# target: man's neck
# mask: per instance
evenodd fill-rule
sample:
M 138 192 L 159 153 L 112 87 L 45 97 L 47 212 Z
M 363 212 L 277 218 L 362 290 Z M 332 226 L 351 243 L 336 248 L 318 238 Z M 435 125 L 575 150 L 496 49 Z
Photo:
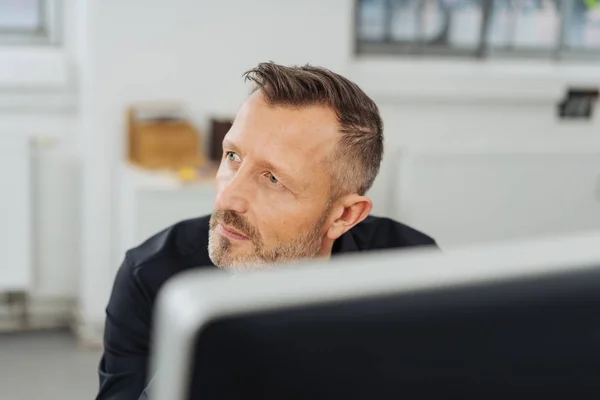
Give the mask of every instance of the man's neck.
M 321 259 L 326 260 L 331 258 L 331 257 L 334 241 L 325 238 L 323 240 L 321 248 L 317 254 L 314 258 L 317 259 Z

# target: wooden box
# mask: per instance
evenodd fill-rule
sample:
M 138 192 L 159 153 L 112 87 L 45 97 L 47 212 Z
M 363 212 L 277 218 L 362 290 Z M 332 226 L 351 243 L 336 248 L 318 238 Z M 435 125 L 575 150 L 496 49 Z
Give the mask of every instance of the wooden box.
M 135 107 L 129 110 L 128 157 L 131 162 L 148 169 L 172 169 L 195 166 L 199 167 L 206 165 L 206 159 L 202 150 L 201 136 L 188 120 L 180 118 L 138 118 L 138 111 Z

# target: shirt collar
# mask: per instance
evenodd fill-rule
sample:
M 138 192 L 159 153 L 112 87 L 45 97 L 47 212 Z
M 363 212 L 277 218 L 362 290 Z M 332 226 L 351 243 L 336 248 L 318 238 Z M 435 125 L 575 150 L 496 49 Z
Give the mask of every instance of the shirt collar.
M 335 241 L 332 250 L 332 255 L 345 253 L 356 252 L 360 250 L 350 230 L 345 233 Z

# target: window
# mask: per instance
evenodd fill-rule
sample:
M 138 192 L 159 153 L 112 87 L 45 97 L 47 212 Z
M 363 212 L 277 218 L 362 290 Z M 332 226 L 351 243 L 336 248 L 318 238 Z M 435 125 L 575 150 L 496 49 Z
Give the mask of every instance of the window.
M 57 1 L 49 0 L 0 0 L 0 44 L 56 44 L 59 42 L 57 12 L 56 13 Z
M 556 58 L 562 57 L 600 55 L 600 0 L 356 0 L 356 49 L 359 54 L 448 55 L 484 58 L 489 56 L 510 55 Z
M 600 50 L 600 0 L 585 0 L 571 4 L 566 13 L 566 29 L 564 47 L 573 50 Z

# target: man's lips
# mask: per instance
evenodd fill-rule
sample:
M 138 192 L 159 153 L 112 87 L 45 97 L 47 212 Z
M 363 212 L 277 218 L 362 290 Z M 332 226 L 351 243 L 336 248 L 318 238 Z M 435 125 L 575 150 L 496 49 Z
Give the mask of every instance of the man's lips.
M 231 239 L 238 240 L 248 240 L 248 237 L 231 227 L 227 226 L 222 223 L 218 224 L 216 231 L 222 235 Z

